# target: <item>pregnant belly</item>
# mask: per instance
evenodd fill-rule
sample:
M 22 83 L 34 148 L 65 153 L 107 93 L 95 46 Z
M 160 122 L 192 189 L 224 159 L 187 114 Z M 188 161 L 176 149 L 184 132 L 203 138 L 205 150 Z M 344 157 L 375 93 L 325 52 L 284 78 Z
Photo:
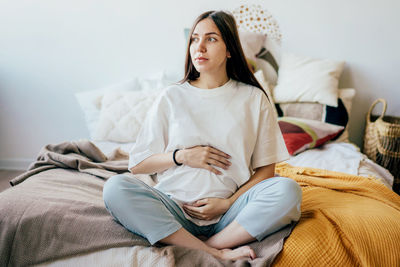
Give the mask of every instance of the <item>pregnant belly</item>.
M 198 168 L 192 168 L 187 166 L 183 166 L 175 169 L 173 172 L 166 172 L 158 177 L 159 183 L 154 187 L 180 201 L 187 203 L 193 202 L 199 199 L 210 197 L 228 198 L 236 191 L 237 187 L 235 182 L 225 174 L 217 175 L 207 170 Z

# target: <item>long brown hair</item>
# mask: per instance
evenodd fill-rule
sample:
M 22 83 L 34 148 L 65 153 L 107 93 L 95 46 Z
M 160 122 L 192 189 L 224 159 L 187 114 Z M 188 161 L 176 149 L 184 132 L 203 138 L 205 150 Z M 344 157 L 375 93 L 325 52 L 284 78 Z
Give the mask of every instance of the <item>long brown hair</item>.
M 195 28 L 200 21 L 207 18 L 211 18 L 218 28 L 221 33 L 223 41 L 224 41 L 228 51 L 230 52 L 231 57 L 227 59 L 226 70 L 229 78 L 257 87 L 268 97 L 249 68 L 240 42 L 236 23 L 233 15 L 223 11 L 209 11 L 200 15 L 195 21 L 190 31 L 187 46 L 185 62 L 185 73 L 184 78 L 179 82 L 182 83 L 195 80 L 201 75 L 195 68 L 191 59 L 190 50 L 192 39 L 191 37 Z

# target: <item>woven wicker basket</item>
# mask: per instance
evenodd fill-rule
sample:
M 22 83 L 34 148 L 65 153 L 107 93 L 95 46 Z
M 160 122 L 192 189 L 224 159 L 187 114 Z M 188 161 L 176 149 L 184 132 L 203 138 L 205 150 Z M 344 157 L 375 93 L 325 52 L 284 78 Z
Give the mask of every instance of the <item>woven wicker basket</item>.
M 385 116 L 387 105 L 386 100 L 379 98 L 371 106 L 367 114 L 365 131 L 363 152 L 371 159 L 391 172 L 394 178 L 393 190 L 399 194 L 400 194 L 400 118 L 391 116 Z M 383 109 L 380 116 L 371 115 L 371 113 L 374 108 L 380 101 L 383 105 Z

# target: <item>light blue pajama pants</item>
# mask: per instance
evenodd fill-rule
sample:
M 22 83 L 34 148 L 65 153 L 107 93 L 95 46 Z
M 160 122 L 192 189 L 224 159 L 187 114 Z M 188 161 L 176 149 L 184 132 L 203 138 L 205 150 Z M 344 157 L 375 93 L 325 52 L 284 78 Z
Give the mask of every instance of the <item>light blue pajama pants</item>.
M 292 179 L 281 177 L 273 177 L 262 181 L 255 185 L 239 197 L 217 223 L 205 226 L 199 226 L 188 220 L 175 202 L 169 196 L 137 179 L 122 175 L 117 175 L 108 179 L 104 186 L 103 193 L 103 198 L 107 209 L 117 221 L 130 231 L 146 238 L 152 245 L 183 227 L 195 236 L 201 235 L 209 237 L 219 232 L 234 220 L 245 229 L 248 233 L 259 241 L 268 235 L 299 219 L 302 192 L 300 186 Z

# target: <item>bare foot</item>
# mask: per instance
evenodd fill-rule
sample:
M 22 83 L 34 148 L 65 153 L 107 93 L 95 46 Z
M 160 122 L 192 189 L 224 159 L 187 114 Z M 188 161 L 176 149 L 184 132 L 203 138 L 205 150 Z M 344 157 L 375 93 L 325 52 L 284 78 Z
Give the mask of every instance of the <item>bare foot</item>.
M 224 249 L 220 250 L 221 254 L 220 255 L 221 259 L 226 259 L 235 261 L 236 260 L 241 258 L 250 257 L 251 259 L 255 259 L 256 257 L 256 255 L 253 249 L 248 246 L 243 246 L 235 249 Z

